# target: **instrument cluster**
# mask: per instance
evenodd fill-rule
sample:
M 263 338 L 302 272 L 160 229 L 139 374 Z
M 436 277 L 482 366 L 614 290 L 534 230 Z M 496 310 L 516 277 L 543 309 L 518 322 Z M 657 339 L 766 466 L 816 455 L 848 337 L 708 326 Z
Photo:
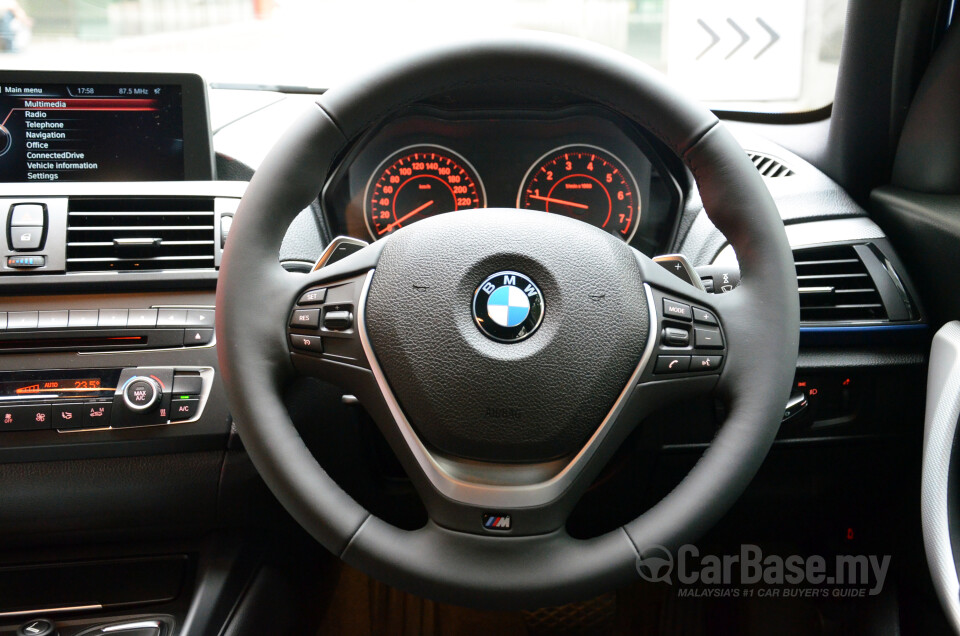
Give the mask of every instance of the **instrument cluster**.
M 643 133 L 603 110 L 583 107 L 558 111 L 450 113 L 434 110 L 404 114 L 386 123 L 359 142 L 325 190 L 322 203 L 334 232 L 374 241 L 424 218 L 457 210 L 494 207 L 538 210 L 567 216 L 600 228 L 651 255 L 664 247 L 671 237 L 680 207 L 680 188 Z

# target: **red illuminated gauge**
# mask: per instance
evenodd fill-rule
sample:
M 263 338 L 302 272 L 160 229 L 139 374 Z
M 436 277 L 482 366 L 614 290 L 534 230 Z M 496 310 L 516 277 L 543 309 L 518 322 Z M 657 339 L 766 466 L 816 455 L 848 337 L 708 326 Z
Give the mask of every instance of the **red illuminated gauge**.
M 557 148 L 544 155 L 529 169 L 518 194 L 517 207 L 562 214 L 592 224 L 627 241 L 631 240 L 639 222 L 641 202 L 635 179 L 623 163 L 611 153 L 595 146 L 576 144 Z
M 365 192 L 365 218 L 369 232 L 374 239 L 381 238 L 402 227 L 436 214 L 485 206 L 485 194 L 481 181 L 472 166 L 461 156 L 449 149 L 433 145 L 419 145 L 405 148 L 386 159 L 372 175 Z

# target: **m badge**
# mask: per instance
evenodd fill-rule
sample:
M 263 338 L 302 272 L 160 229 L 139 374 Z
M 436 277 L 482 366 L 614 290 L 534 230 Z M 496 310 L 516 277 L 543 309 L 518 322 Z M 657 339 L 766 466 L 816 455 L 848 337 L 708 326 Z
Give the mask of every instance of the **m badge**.
M 495 531 L 507 531 L 511 529 L 511 515 L 506 515 L 490 514 L 484 513 L 482 516 L 482 524 L 485 529 Z

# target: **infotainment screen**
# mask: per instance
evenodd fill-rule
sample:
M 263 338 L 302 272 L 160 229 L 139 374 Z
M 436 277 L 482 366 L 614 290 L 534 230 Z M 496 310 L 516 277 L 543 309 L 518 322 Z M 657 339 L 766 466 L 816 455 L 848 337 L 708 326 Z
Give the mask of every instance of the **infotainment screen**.
M 213 176 L 204 86 L 198 76 L 188 75 L 0 72 L 0 183 L 206 180 Z

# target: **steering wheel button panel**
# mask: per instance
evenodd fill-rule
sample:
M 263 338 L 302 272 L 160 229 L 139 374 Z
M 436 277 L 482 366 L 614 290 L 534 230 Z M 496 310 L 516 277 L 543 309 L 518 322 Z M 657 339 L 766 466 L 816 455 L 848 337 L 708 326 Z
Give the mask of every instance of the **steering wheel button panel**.
M 663 298 L 663 316 L 688 321 L 692 319 L 691 306 L 674 300 Z

